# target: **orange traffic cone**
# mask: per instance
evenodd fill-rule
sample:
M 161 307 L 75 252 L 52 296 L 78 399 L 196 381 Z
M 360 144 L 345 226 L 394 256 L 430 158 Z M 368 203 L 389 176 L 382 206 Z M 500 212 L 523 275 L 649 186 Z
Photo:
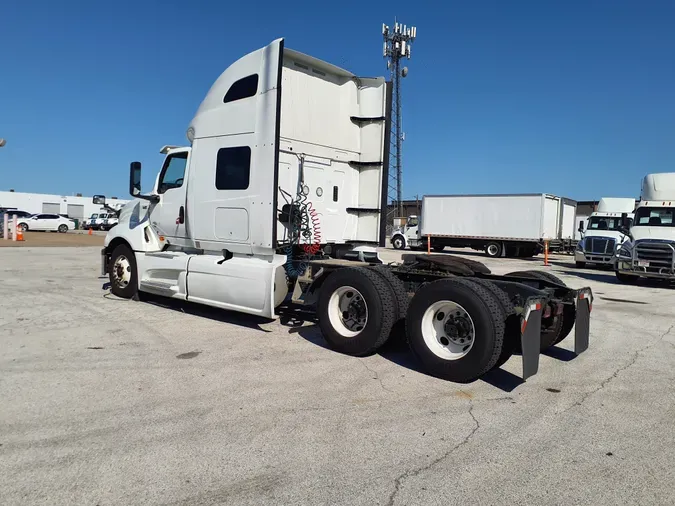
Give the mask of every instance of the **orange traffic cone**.
M 88 233 L 88 235 L 93 235 L 92 228 L 89 228 Z
M 24 241 L 23 231 L 21 227 L 17 227 L 16 238 L 17 241 Z

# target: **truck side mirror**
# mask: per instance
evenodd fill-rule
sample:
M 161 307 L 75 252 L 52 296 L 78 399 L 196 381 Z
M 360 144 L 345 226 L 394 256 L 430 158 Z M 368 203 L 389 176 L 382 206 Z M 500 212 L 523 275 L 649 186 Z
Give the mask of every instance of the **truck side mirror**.
M 94 204 L 101 205 L 105 205 L 106 201 L 106 197 L 103 195 L 94 195 L 92 199 L 92 201 Z
M 621 223 L 619 229 L 620 232 L 626 236 L 633 240 L 633 238 L 630 232 L 630 221 L 628 217 L 627 213 L 622 213 L 621 216 Z
M 135 197 L 141 194 L 141 162 L 132 162 L 130 165 L 130 176 L 129 191 L 131 196 Z
M 584 230 L 584 221 L 582 220 L 580 221 L 579 222 L 579 226 L 578 230 L 579 232 L 583 232 Z

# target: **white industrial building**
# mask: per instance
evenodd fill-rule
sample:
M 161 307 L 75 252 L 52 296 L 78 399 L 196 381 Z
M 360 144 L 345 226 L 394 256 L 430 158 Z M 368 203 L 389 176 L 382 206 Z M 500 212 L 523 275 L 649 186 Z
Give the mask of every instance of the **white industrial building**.
M 93 204 L 92 197 L 52 195 L 50 194 L 24 193 L 9 191 L 0 191 L 0 208 L 14 208 L 34 214 L 57 214 L 66 215 L 70 218 L 82 220 L 90 216 L 103 210 L 100 205 Z M 107 204 L 114 209 L 119 209 L 129 201 L 113 198 L 107 199 Z

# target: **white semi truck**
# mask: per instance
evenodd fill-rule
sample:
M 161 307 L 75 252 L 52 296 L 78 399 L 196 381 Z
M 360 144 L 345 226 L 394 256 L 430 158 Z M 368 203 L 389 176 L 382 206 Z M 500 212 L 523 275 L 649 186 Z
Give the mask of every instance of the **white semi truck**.
M 602 198 L 599 202 L 596 210 L 588 217 L 586 230 L 584 232 L 584 221 L 579 221 L 579 231 L 582 235 L 582 239 L 578 242 L 575 252 L 576 267 L 584 268 L 587 263 L 602 265 L 609 265 L 615 262 L 617 250 L 627 237 L 623 228 L 623 214 L 628 220 L 628 229 L 632 223 L 634 216 L 635 198 Z
M 675 173 L 657 173 L 646 175 L 643 180 L 640 200 L 635 210 L 634 219 L 630 221 L 628 215 L 623 216 L 624 233 L 629 237 L 617 251 L 616 275 L 619 281 L 628 283 L 637 281 L 640 277 L 653 278 L 674 281 L 675 277 Z
M 375 352 L 389 337 L 398 322 L 405 320 L 410 347 L 428 373 L 454 381 L 470 381 L 505 362 L 518 347 L 522 350 L 524 379 L 537 371 L 540 351 L 564 339 L 575 326 L 575 352 L 587 349 L 592 295 L 589 288 L 572 289 L 550 274 L 527 271 L 505 276 L 494 275 L 482 264 L 444 255 L 407 255 L 400 264 L 382 266 L 375 247 L 384 244 L 390 134 L 391 85 L 382 78 L 360 78 L 338 67 L 284 47 L 281 39 L 234 62 L 213 84 L 187 129 L 189 147 L 164 146 L 165 159 L 151 192 L 141 193 L 141 163 L 133 162 L 130 169 L 130 193 L 135 198 L 122 209 L 118 225 L 108 233 L 102 253 L 102 271 L 108 274 L 112 293 L 129 299 L 145 292 L 275 319 L 284 300 L 314 309 L 322 334 L 333 349 L 358 357 Z M 96 201 L 103 205 L 106 198 L 97 195 Z
M 504 194 L 500 195 L 467 195 L 423 196 L 421 221 L 417 216 L 411 217 L 403 228 L 394 231 L 390 240 L 395 249 L 426 249 L 428 239 L 433 250 L 441 252 L 445 247 L 468 247 L 485 252 L 488 257 L 512 256 L 529 257 L 543 251 L 544 242 L 548 241 L 550 250 L 558 250 L 574 242 L 576 211 L 576 201 L 547 194 Z

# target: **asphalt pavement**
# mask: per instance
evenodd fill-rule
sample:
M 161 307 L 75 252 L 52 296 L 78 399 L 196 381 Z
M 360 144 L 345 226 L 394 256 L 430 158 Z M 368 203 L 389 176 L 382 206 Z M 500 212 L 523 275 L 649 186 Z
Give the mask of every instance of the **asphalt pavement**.
M 380 353 L 366 358 L 350 358 L 327 349 L 309 314 L 287 315 L 282 321 L 269 321 L 229 312 L 155 299 L 144 302 L 123 301 L 103 292 L 98 274 L 99 248 L 0 248 L 0 400 L 0 504 L 139 504 L 364 504 L 484 505 L 489 504 L 675 504 L 675 289 L 654 283 L 631 286 L 617 284 L 611 271 L 574 268 L 573 257 L 554 257 L 549 268 L 541 260 L 491 259 L 469 253 L 499 274 L 531 268 L 550 270 L 572 287 L 591 286 L 595 294 L 589 351 L 575 358 L 570 337 L 541 361 L 538 375 L 519 382 L 520 359 L 514 356 L 502 369 L 466 386 L 428 377 L 419 370 L 402 343 L 393 343 Z M 400 253 L 387 249 L 382 256 L 391 262 Z

